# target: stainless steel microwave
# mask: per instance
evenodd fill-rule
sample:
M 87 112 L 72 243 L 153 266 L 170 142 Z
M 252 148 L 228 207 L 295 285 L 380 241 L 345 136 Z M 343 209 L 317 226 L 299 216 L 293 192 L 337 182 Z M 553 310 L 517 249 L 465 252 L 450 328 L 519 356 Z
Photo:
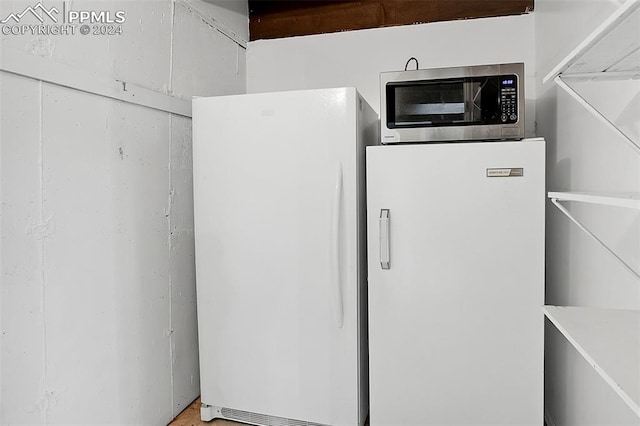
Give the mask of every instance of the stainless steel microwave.
M 486 65 L 390 72 L 380 73 L 381 99 L 381 140 L 382 144 L 451 141 L 519 139 L 524 138 L 524 63 L 510 63 L 504 64 Z

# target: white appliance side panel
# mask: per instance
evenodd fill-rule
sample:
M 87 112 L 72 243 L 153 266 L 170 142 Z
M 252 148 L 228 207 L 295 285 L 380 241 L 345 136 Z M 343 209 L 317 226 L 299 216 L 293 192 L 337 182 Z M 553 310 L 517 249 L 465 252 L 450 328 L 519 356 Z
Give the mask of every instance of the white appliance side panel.
M 356 89 L 331 89 L 198 99 L 194 100 L 194 177 L 196 252 L 202 403 L 257 413 L 334 425 L 356 425 L 358 415 L 357 302 L 356 151 Z M 339 201 L 340 298 L 332 272 L 333 222 L 335 195 L 339 173 L 342 181 Z M 343 326 L 339 328 L 336 313 L 339 299 L 344 313 Z
M 360 397 L 359 406 L 359 424 L 363 425 L 369 413 L 369 389 L 368 316 L 367 271 L 367 255 L 366 196 L 366 146 L 379 145 L 379 123 L 378 116 L 370 105 L 359 96 L 358 130 L 356 155 L 357 159 L 358 193 L 358 251 L 359 255 L 358 298 L 358 317 L 360 333 L 358 343 L 359 375 L 359 393 Z
M 541 309 L 544 293 L 544 140 L 530 141 L 367 147 L 368 231 L 369 255 L 369 326 L 371 403 L 370 426 L 447 425 L 541 425 L 543 414 L 543 318 Z M 381 270 L 379 219 L 381 209 L 390 209 L 390 270 Z M 523 168 L 522 177 L 487 177 L 487 169 Z

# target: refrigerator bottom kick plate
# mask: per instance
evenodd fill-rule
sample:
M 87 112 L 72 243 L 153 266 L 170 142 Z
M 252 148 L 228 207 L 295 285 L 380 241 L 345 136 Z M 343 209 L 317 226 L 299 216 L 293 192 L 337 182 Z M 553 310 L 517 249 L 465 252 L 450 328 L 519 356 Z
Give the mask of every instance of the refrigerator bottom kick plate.
M 201 404 L 201 421 L 209 421 L 218 418 L 246 423 L 258 426 L 328 426 L 323 424 L 301 420 L 298 420 L 275 416 L 257 413 L 245 411 L 224 407 L 219 407 L 205 404 Z

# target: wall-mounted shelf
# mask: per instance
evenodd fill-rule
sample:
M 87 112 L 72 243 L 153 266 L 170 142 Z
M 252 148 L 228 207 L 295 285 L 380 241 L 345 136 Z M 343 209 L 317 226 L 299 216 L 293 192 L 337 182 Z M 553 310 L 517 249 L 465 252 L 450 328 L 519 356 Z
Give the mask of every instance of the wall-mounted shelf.
M 569 192 L 549 192 L 548 196 L 553 204 L 576 225 L 603 248 L 630 273 L 640 280 L 640 273 L 630 265 L 605 243 L 600 239 L 583 224 L 572 215 L 570 211 L 561 204 L 561 202 L 568 201 L 573 201 L 610 206 L 629 208 L 640 210 L 640 198 L 636 195 L 618 195 L 603 193 Z
M 620 7 L 568 55 L 553 68 L 543 79 L 543 84 L 552 79 L 561 88 L 598 119 L 620 136 L 633 149 L 640 155 L 640 145 L 620 129 L 566 82 L 572 80 L 614 79 L 640 79 L 640 0 L 628 0 Z
M 620 310 L 574 307 L 545 306 L 543 310 L 546 316 L 628 406 L 640 417 L 640 311 L 632 310 Z
M 554 79 L 555 83 L 596 118 L 608 127 L 612 131 L 619 135 L 622 139 L 626 143 L 640 155 L 640 145 L 619 128 L 583 97 L 563 80 L 564 73 Z
M 546 316 L 640 419 L 640 310 L 626 310 L 600 309 L 580 307 L 544 306 Z M 543 83 L 553 80 L 557 85 L 640 155 L 640 144 L 624 132 L 567 83 L 583 80 L 624 80 L 640 78 L 640 0 L 627 0 L 593 32 L 543 78 Z M 634 269 L 572 215 L 561 202 L 577 202 L 640 210 L 640 199 L 639 195 L 574 192 L 549 192 L 550 201 L 576 225 L 601 246 L 640 282 L 640 273 Z
M 601 205 L 636 209 L 640 210 L 640 196 L 637 194 L 621 194 L 589 192 L 549 192 L 547 197 L 561 201 L 573 201 Z
M 561 75 L 564 78 L 640 78 L 640 39 L 638 33 L 640 26 L 640 0 L 628 0 L 620 7 L 568 55 L 553 68 L 543 79 L 544 83 Z

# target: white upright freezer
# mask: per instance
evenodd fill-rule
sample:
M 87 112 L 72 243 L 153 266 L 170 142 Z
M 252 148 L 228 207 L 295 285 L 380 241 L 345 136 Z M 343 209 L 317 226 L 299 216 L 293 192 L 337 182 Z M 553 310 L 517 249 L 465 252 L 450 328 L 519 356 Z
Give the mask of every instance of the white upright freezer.
M 521 141 L 427 144 L 367 147 L 367 180 L 369 280 L 370 426 L 518 425 L 539 426 L 543 425 L 543 332 L 545 200 L 545 147 L 542 138 Z
M 222 418 L 260 425 L 363 425 L 368 412 L 366 305 L 365 146 L 377 142 L 377 115 L 353 88 L 328 89 L 201 98 L 193 100 L 193 150 L 197 300 L 200 354 L 202 419 Z

